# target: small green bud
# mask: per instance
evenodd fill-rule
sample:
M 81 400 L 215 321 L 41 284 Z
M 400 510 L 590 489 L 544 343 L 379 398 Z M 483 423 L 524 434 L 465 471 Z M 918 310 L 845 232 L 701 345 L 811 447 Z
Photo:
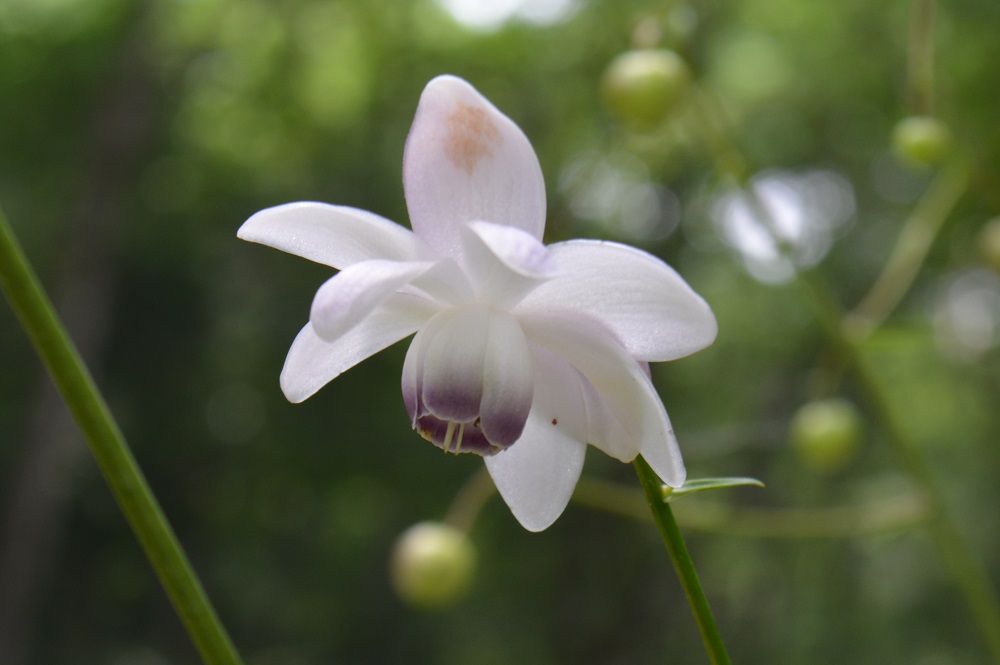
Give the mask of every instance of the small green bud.
M 410 527 L 399 539 L 395 546 L 391 563 L 391 578 L 394 589 L 405 602 L 422 609 L 441 608 L 452 604 L 460 599 L 469 588 L 476 566 L 476 552 L 465 532 L 445 524 L 433 522 L 423 522 Z
M 910 116 L 899 121 L 893 129 L 892 144 L 896 153 L 903 162 L 922 167 L 937 165 L 946 156 L 951 147 L 951 134 L 946 124 L 936 118 L 925 116 Z
M 664 120 L 670 110 L 682 97 L 690 77 L 689 71 L 683 60 L 673 51 L 661 49 L 640 49 L 626 52 L 616 57 L 607 68 L 602 79 L 602 92 L 605 103 L 622 121 L 635 126 L 650 127 Z
M 837 398 L 811 402 L 801 407 L 792 418 L 790 425 L 790 437 L 793 446 L 805 463 L 821 471 L 830 472 L 836 471 L 846 466 L 858 449 L 863 431 L 862 419 L 856 407 L 849 401 Z
M 980 254 L 987 265 L 995 272 L 1000 274 L 1000 217 L 996 217 L 985 224 L 978 234 L 978 247 Z

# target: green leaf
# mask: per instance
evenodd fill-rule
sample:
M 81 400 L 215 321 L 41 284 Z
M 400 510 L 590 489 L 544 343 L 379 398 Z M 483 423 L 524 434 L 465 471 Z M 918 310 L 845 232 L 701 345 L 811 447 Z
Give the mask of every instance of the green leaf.
M 663 501 L 668 502 L 680 496 L 702 491 L 744 486 L 751 486 L 764 487 L 764 483 L 757 479 L 745 477 L 725 477 L 721 478 L 706 478 L 690 480 L 678 489 L 667 486 L 662 487 Z

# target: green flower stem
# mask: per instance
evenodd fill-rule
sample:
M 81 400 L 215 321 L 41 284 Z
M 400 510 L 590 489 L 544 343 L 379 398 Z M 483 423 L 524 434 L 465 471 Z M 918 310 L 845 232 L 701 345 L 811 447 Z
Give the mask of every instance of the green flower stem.
M 909 290 L 947 218 L 967 188 L 969 179 L 969 165 L 964 158 L 958 157 L 948 164 L 940 171 L 906 221 L 885 267 L 870 289 L 853 311 L 846 316 L 844 323 L 845 331 L 856 339 L 860 339 L 879 327 Z
M 730 661 L 710 607 L 670 506 L 663 498 L 661 481 L 645 460 L 641 456 L 636 458 L 634 465 L 646 495 L 651 512 L 663 538 L 688 600 L 702 636 L 705 648 L 712 665 L 729 665 Z
M 453 500 L 444 519 L 444 523 L 466 532 L 470 531 L 485 504 L 496 492 L 495 486 L 485 466 L 481 465 L 479 469 L 469 478 Z
M 104 476 L 203 659 L 207 665 L 236 665 L 242 662 L 213 608 L 128 447 L 102 396 L 63 327 L 24 254 L 4 214 L 0 209 L 0 286 L 43 361 L 81 429 Z
M 818 319 L 831 343 L 851 365 L 864 393 L 906 472 L 925 495 L 931 517 L 927 522 L 927 528 L 962 594 L 995 662 L 1000 663 L 1000 603 L 987 575 L 972 555 L 947 510 L 943 494 L 927 462 L 899 424 L 886 401 L 882 389 L 855 344 L 880 325 L 909 289 L 946 218 L 968 185 L 969 164 L 960 157 L 945 167 L 919 203 L 901 235 L 884 271 L 861 304 L 850 315 L 845 312 L 821 279 L 809 271 L 800 271 L 798 283 L 807 289 Z M 920 71 L 913 81 L 917 92 L 925 96 L 929 108 L 932 82 L 932 33 L 935 0 L 916 0 L 914 32 L 920 43 L 913 54 Z M 716 140 L 709 143 L 721 169 L 733 161 L 723 157 L 738 152 L 728 131 L 715 129 Z M 767 208 L 760 204 L 752 187 L 747 186 L 745 172 L 731 167 L 728 173 L 741 184 L 764 221 L 773 229 Z M 701 97 L 709 105 L 715 101 L 708 95 Z M 782 251 L 779 234 L 773 236 Z
M 943 492 L 928 463 L 904 429 L 887 401 L 874 373 L 851 336 L 844 331 L 844 313 L 825 285 L 810 272 L 802 272 L 799 281 L 808 290 L 808 294 L 817 311 L 817 317 L 830 340 L 851 364 L 858 383 L 903 467 L 925 495 L 931 512 L 927 527 L 940 554 L 950 571 L 995 662 L 1000 663 L 1000 602 L 986 573 L 970 552 L 959 529 L 950 516 Z

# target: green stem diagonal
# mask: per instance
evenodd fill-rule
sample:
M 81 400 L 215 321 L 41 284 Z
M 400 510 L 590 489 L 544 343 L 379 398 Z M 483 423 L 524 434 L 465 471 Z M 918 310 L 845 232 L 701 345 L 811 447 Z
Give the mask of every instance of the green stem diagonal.
M 942 559 L 949 570 L 994 661 L 1000 664 L 1000 600 L 985 570 L 972 553 L 949 511 L 944 492 L 931 467 L 888 403 L 885 391 L 851 334 L 845 332 L 845 314 L 826 285 L 809 272 L 802 272 L 799 281 L 815 309 L 817 318 L 829 340 L 851 364 L 859 386 L 872 409 L 872 414 L 879 423 L 902 466 L 925 496 L 930 514 L 927 527 Z
M 712 665 L 727 665 L 731 663 L 692 560 L 670 506 L 663 498 L 662 484 L 656 474 L 641 456 L 636 458 L 634 464 L 654 519 L 658 527 L 690 605 L 703 640 L 706 651 Z
M 139 468 L 105 402 L 40 284 L 1 209 L 0 212 L 0 286 L 48 370 L 83 433 L 106 480 L 206 665 L 241 665 L 241 660 L 208 599 L 186 556 Z

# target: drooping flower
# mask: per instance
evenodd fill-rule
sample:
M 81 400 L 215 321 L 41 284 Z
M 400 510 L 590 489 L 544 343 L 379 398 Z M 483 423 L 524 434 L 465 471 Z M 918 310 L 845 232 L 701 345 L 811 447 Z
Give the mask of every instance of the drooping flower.
M 481 454 L 500 493 L 524 528 L 535 531 L 546 528 L 564 511 L 581 472 L 587 443 L 626 463 L 641 454 L 667 485 L 683 485 L 685 470 L 667 414 L 648 374 L 648 362 L 676 360 L 712 343 L 718 327 L 709 306 L 667 264 L 640 250 L 612 242 L 577 240 L 542 245 L 546 203 L 542 173 L 534 151 L 521 130 L 465 81 L 449 75 L 432 79 L 422 94 L 404 152 L 403 185 L 413 231 L 364 210 L 313 202 L 292 203 L 263 210 L 246 221 L 237 235 L 339 269 L 315 294 L 309 321 L 294 340 L 281 374 L 281 386 L 288 400 L 299 403 L 355 364 L 415 332 L 403 366 L 402 393 L 414 429 L 447 452 Z

